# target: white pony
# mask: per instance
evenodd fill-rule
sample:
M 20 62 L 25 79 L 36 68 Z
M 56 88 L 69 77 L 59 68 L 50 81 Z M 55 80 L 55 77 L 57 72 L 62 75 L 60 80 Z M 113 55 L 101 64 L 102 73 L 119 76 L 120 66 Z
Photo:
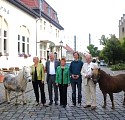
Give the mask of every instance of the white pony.
M 28 67 L 23 67 L 23 69 L 19 71 L 18 75 L 12 74 L 10 73 L 9 75 L 9 73 L 5 75 L 3 82 L 5 89 L 5 94 L 6 100 L 8 103 L 9 105 L 10 101 L 10 93 L 11 91 L 15 91 L 16 102 L 15 104 L 19 103 L 18 102 L 18 96 L 19 92 L 23 92 L 22 93 L 23 104 L 26 104 L 25 93 L 27 85 L 27 83 L 31 81 L 31 79 L 30 68 Z

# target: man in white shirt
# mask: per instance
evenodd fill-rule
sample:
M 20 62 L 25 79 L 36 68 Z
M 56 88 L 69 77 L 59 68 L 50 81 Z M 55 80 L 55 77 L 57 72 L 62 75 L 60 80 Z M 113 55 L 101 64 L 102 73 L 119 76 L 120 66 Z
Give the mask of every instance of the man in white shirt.
M 55 105 L 58 105 L 58 87 L 57 87 L 55 82 L 56 76 L 56 70 L 57 68 L 60 64 L 60 62 L 56 60 L 55 61 L 54 54 L 55 53 L 50 53 L 49 56 L 50 60 L 46 62 L 45 68 L 47 75 L 47 79 L 46 77 L 48 86 L 49 97 L 49 101 L 50 99 L 49 105 L 52 105 L 53 103 L 53 86 L 54 88 L 54 97 Z
M 84 63 L 84 64 L 81 71 L 82 78 L 84 85 L 85 90 L 86 102 L 86 106 L 83 107 L 86 108 L 91 107 L 92 110 L 96 109 L 96 83 L 95 85 L 91 78 L 92 73 L 91 68 L 96 68 L 94 67 L 98 68 L 98 65 L 97 64 L 92 62 L 92 56 L 90 54 L 86 54 L 85 59 L 86 59 L 86 63 Z

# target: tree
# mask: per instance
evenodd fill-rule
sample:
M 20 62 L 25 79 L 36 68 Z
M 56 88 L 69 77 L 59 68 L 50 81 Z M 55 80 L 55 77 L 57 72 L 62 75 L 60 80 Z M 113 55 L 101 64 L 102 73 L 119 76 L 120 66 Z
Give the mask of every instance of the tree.
M 118 62 L 122 60 L 123 49 L 122 49 L 120 41 L 117 39 L 115 35 L 109 35 L 111 36 L 110 40 L 109 38 L 103 50 L 102 51 L 103 58 L 104 57 L 110 62 L 108 63 L 112 62 L 114 65 L 116 62 L 117 61 Z
M 100 45 L 102 45 L 106 46 L 107 40 L 108 42 L 108 36 L 106 39 L 105 35 L 102 35 L 100 39 L 99 39 L 100 41 Z
M 87 49 L 91 52 L 89 53 L 93 56 L 91 57 L 95 57 L 99 56 L 99 52 L 100 52 L 98 49 L 98 47 L 96 47 L 92 44 L 91 43 L 88 47 L 87 45 Z

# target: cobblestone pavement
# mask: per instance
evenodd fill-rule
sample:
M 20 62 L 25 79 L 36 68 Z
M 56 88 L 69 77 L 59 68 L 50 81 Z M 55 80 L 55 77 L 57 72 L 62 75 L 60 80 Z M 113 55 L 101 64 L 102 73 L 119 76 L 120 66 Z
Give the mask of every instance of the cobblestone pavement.
M 54 104 L 51 106 L 47 107 L 39 106 L 35 106 L 35 98 L 34 93 L 32 89 L 32 84 L 30 83 L 28 83 L 27 91 L 29 91 L 26 93 L 27 101 L 27 105 L 22 105 L 22 104 L 21 100 L 19 105 L 14 105 L 15 99 L 12 100 L 10 104 L 8 104 L 5 102 L 4 101 L 4 91 L 2 83 L 0 85 L 1 94 L 0 92 L 0 98 L 1 102 L 0 107 L 0 120 L 125 120 L 125 108 L 122 104 L 123 98 L 123 92 L 114 94 L 115 106 L 115 110 L 112 110 L 111 107 L 111 103 L 109 97 L 109 95 L 107 99 L 107 108 L 105 109 L 102 108 L 103 100 L 103 96 L 97 84 L 97 109 L 95 110 L 94 111 L 89 108 L 83 108 L 83 104 L 84 106 L 85 104 L 84 90 L 82 90 L 83 97 L 82 98 L 82 106 L 78 108 L 78 104 L 76 107 L 72 107 L 71 96 L 71 88 L 69 85 L 68 92 L 68 104 L 66 108 L 62 108 L 61 106 L 55 106 L 55 104 Z M 108 73 L 115 75 L 120 73 L 124 73 L 124 71 L 116 72 L 112 72 L 108 69 L 104 68 L 101 69 L 105 69 Z M 46 96 L 47 102 L 48 104 L 48 91 L 45 89 Z M 45 87 L 45 88 L 47 88 L 46 84 Z

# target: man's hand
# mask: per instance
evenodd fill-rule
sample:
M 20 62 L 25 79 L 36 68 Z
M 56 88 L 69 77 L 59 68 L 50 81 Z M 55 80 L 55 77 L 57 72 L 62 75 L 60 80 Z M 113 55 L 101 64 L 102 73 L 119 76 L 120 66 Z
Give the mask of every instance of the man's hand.
M 79 77 L 79 75 L 72 75 L 73 80 L 74 79 L 78 79 Z
M 91 78 L 91 75 L 86 75 L 85 78 L 89 78 L 87 79 Z
M 42 84 L 44 84 L 44 81 L 42 81 Z

